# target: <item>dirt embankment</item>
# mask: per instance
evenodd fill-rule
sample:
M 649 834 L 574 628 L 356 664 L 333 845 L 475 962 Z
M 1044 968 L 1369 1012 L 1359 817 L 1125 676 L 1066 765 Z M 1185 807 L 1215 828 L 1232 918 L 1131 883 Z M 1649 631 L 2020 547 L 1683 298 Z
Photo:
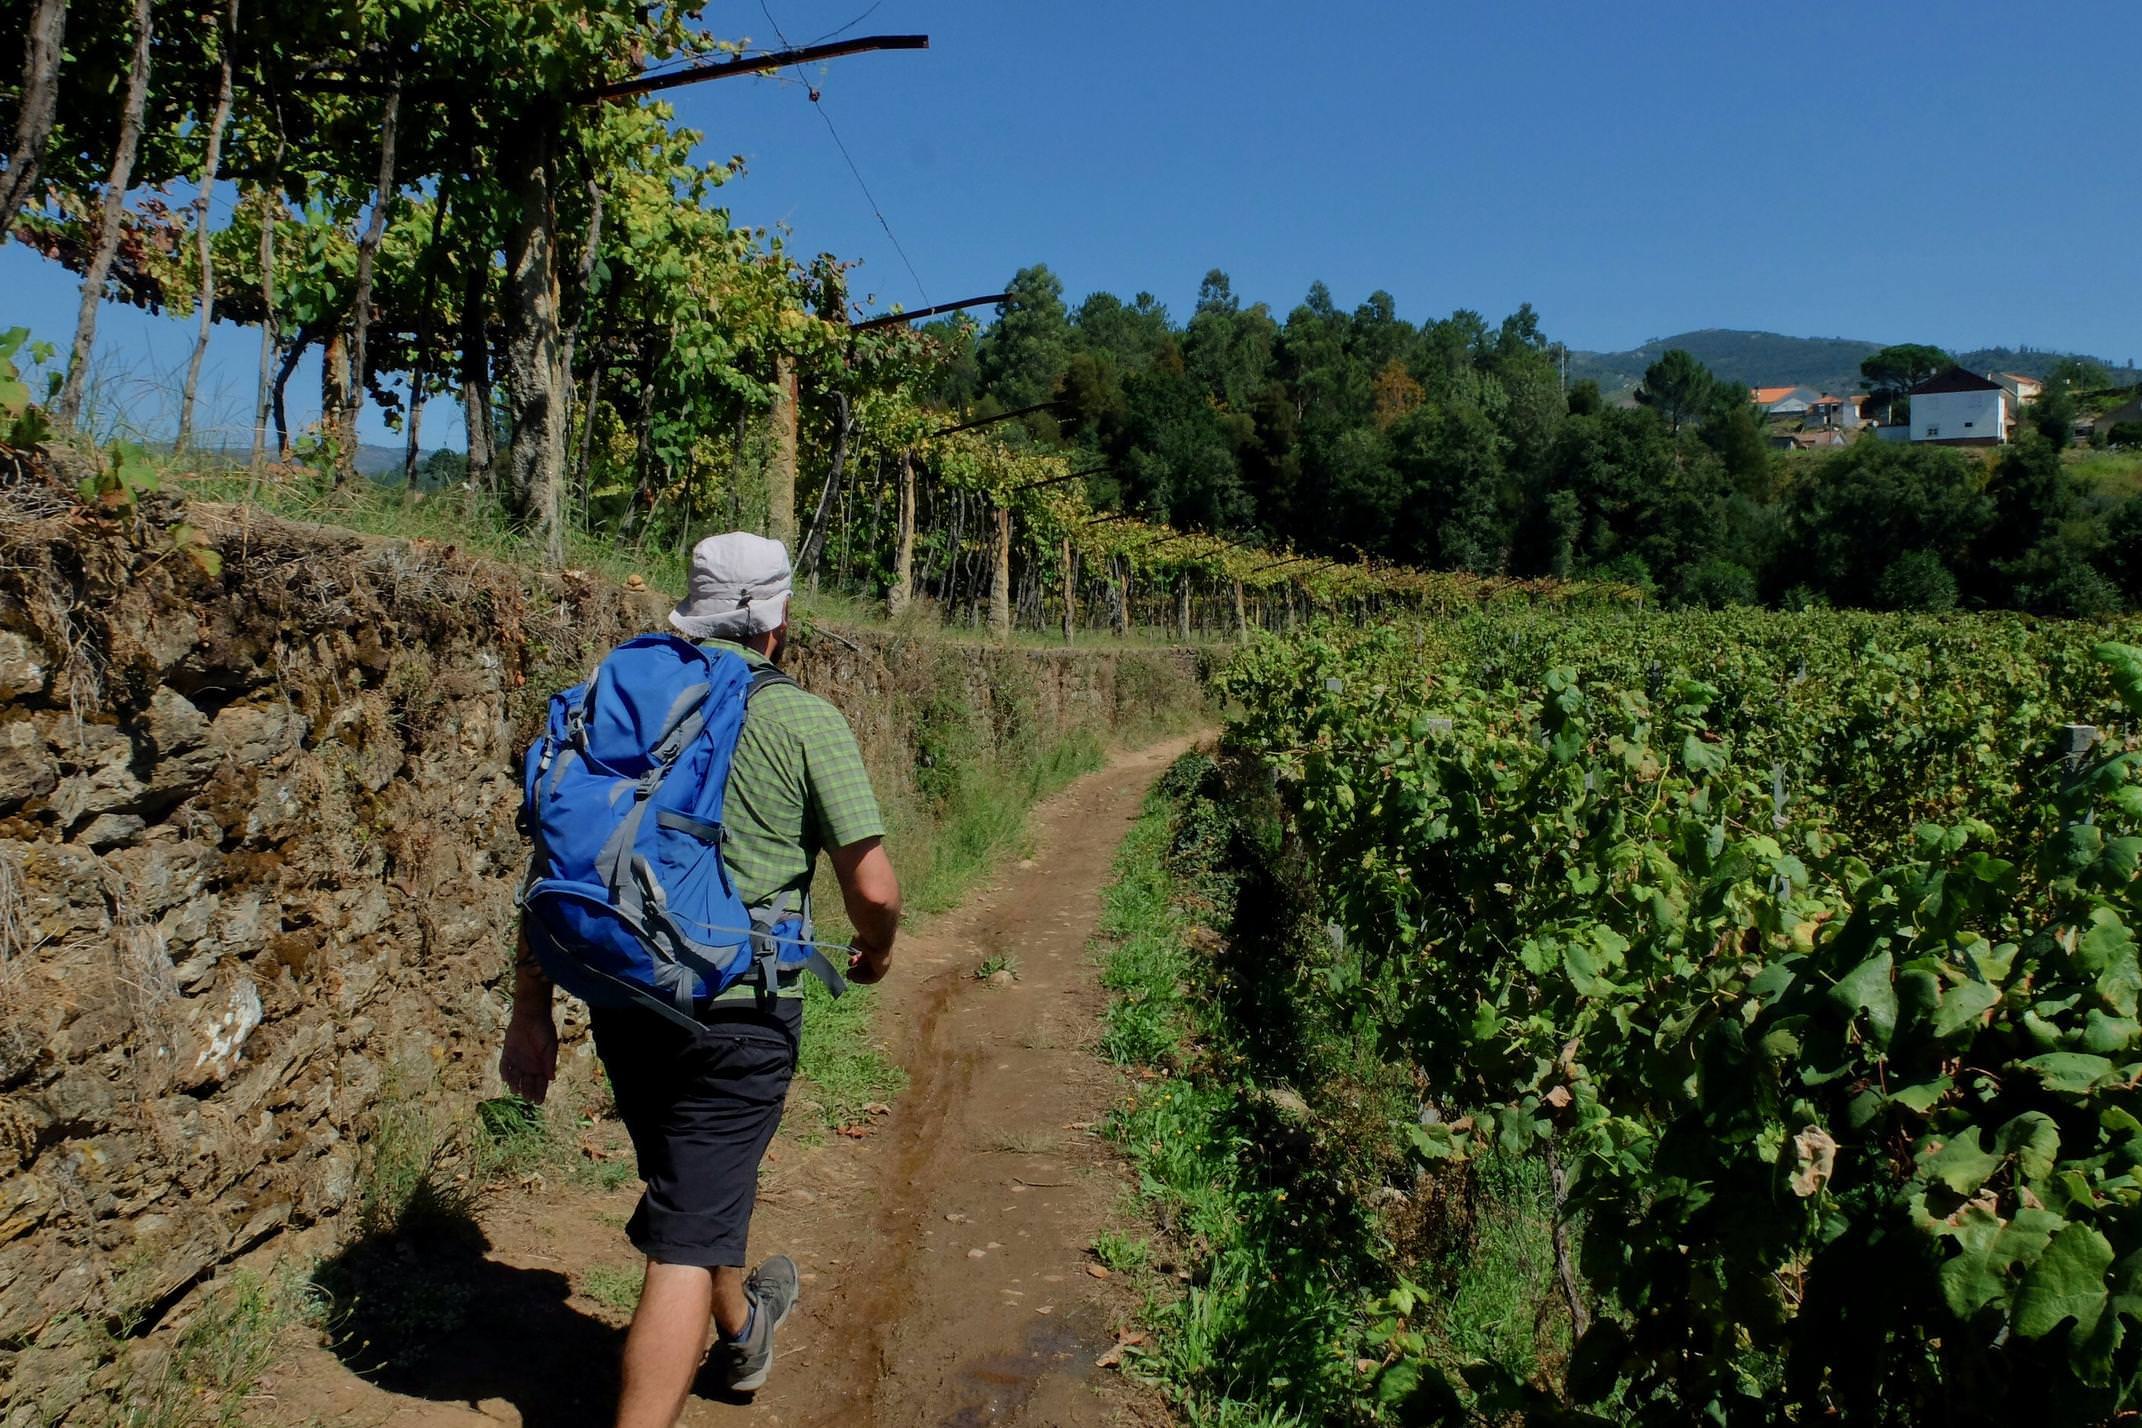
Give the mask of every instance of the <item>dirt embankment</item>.
M 8 521 L 0 539 L 0 1418 L 36 1403 L 41 1422 L 87 1389 L 112 1335 L 145 1332 L 224 1262 L 288 1228 L 333 1216 L 351 1200 L 383 1095 L 468 1100 L 492 1088 L 491 1059 L 504 1016 L 513 891 L 520 870 L 515 759 L 550 691 L 577 678 L 602 647 L 659 622 L 667 601 L 580 578 L 547 579 L 441 548 L 199 510 L 188 515 L 223 559 L 214 575 L 152 522 L 114 533 L 66 513 Z M 854 631 L 817 631 L 791 658 L 792 671 L 851 715 L 882 789 L 919 807 L 944 760 L 1005 757 L 1080 728 L 1101 732 L 1196 699 L 1194 670 L 1169 654 L 1021 653 Z

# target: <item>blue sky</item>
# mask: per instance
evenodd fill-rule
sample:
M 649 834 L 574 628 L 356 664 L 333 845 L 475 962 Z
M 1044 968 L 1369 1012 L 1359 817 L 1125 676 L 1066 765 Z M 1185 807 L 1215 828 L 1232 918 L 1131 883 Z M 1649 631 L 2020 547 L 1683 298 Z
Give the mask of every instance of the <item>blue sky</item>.
M 1818 6 L 1530 4 L 1155 4 L 883 0 L 852 33 L 929 32 L 930 51 L 850 57 L 808 75 L 915 270 L 896 254 L 799 78 L 731 80 L 675 92 L 680 120 L 705 132 L 707 155 L 743 154 L 748 171 L 720 194 L 741 222 L 786 226 L 797 249 L 862 259 L 853 291 L 910 307 L 997 290 L 1019 266 L 1046 261 L 1069 292 L 1151 290 L 1181 316 L 1209 267 L 1229 271 L 1237 294 L 1286 312 L 1318 278 L 1347 306 L 1383 287 L 1413 321 L 1474 307 L 1493 319 L 1530 300 L 1551 335 L 1582 349 L 1619 349 L 1694 327 L 1723 326 L 1947 345 L 2034 344 L 2124 359 L 2142 354 L 2142 196 L 2128 164 L 2139 125 L 2133 62 L 2142 41 L 2142 8 L 2129 3 Z M 137 413 L 157 410 L 185 354 L 179 325 L 112 313 L 107 358 Z M 762 43 L 807 43 L 859 17 L 869 0 L 750 0 L 709 10 L 715 29 Z M 56 341 L 72 328 L 70 279 L 11 245 L 0 250 L 0 324 L 23 322 Z M 256 338 L 235 331 L 218 339 L 210 380 L 234 413 L 248 401 Z M 437 436 L 458 443 L 459 427 L 438 404 Z

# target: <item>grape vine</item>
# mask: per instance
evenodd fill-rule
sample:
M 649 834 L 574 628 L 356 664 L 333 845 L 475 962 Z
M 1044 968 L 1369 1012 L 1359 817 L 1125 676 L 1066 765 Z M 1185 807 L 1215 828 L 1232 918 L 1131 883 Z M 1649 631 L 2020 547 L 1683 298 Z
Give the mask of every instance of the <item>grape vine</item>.
M 1294 994 L 1340 999 L 1361 1034 L 1419 1069 L 1434 1104 L 1405 1134 L 1423 1160 L 1551 1148 L 1566 1167 L 1590 1315 L 1557 1400 L 1468 1371 L 1469 1393 L 1634 1422 L 1975 1421 L 2029 1409 L 2095 1419 L 2136 1401 L 2142 1351 L 2127 1330 L 2142 1314 L 2142 975 L 2134 940 L 2142 833 L 2142 758 L 2124 731 L 2142 710 L 2142 657 L 2132 628 L 1819 615 L 1648 616 L 1607 612 L 1572 618 L 1523 613 L 1257 643 L 1221 679 L 1240 711 L 1228 739 L 1272 769 L 1338 935 Z M 1406 1345 L 1401 1316 L 1385 1323 L 1382 1402 L 1443 1404 L 1454 1387 Z

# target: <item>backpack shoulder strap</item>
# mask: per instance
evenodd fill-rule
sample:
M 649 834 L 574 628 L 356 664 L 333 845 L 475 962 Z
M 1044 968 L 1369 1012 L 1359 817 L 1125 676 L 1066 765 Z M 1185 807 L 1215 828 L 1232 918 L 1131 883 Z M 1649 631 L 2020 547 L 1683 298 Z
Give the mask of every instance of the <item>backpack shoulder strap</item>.
M 776 685 L 784 685 L 800 688 L 798 682 L 771 663 L 753 666 L 752 677 L 745 693 L 746 706 L 763 689 Z

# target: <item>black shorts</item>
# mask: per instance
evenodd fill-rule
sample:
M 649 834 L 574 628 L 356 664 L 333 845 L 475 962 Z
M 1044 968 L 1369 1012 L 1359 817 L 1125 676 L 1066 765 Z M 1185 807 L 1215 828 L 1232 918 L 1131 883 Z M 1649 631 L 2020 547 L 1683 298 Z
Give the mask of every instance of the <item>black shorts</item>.
M 743 1265 L 761 1158 L 778 1126 L 800 1043 L 802 1002 L 784 997 L 763 1011 L 752 1002 L 713 1012 L 702 1027 L 692 1032 L 655 1013 L 633 1009 L 595 1008 L 591 1020 L 596 1045 L 609 1077 L 619 1116 L 631 1136 L 645 1191 L 626 1229 L 633 1246 L 655 1262 L 713 1267 Z

